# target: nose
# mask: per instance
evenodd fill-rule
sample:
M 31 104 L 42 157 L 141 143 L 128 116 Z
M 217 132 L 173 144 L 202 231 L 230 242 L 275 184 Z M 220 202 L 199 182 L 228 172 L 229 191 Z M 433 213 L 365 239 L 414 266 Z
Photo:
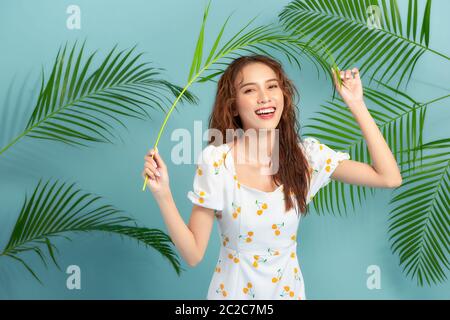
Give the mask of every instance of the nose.
M 265 91 L 263 90 L 262 90 L 258 97 L 258 99 L 257 103 L 259 104 L 263 104 L 269 102 L 268 96 L 267 95 Z

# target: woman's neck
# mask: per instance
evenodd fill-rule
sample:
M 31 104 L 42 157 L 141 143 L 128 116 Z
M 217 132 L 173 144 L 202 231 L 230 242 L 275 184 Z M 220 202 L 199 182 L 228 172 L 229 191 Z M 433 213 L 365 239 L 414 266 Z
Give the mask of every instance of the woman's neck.
M 270 166 L 275 144 L 278 140 L 276 129 L 264 129 L 258 130 L 252 129 L 249 134 L 247 134 L 248 130 L 244 131 L 247 133 L 237 138 L 236 143 L 237 148 L 238 162 L 258 167 L 266 167 Z

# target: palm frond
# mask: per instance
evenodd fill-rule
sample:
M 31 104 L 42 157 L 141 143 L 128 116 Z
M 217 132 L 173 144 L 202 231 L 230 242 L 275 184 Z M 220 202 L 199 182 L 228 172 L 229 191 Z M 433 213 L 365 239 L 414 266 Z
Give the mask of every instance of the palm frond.
M 388 84 L 395 75 L 400 75 L 397 85 L 397 90 L 408 73 L 407 87 L 416 63 L 425 52 L 430 52 L 450 61 L 450 57 L 429 48 L 431 11 L 431 0 L 427 0 L 421 23 L 419 19 L 417 0 L 409 0 L 406 22 L 401 16 L 397 0 L 294 0 L 287 5 L 279 15 L 280 22 L 286 29 L 308 37 L 312 47 L 321 50 L 326 42 L 326 47 L 336 58 L 337 64 L 345 69 L 353 67 L 355 63 L 360 63 L 361 75 L 370 74 L 371 80 L 375 78 L 378 72 L 384 69 L 384 73 L 379 78 L 382 82 L 386 76 L 391 75 L 387 81 Z
M 69 185 L 55 180 L 52 184 L 50 180 L 43 184 L 40 180 L 31 197 L 25 199 L 20 213 L 7 244 L 0 256 L 6 256 L 20 262 L 37 280 L 41 282 L 31 266 L 19 254 L 30 251 L 35 252 L 46 266 L 49 257 L 59 269 L 55 253 L 58 250 L 53 239 L 60 237 L 71 241 L 70 233 L 87 232 L 96 232 L 101 231 L 128 237 L 153 248 L 162 254 L 163 258 L 167 258 L 179 276 L 181 272 L 180 261 L 171 246 L 173 243 L 169 236 L 157 229 L 151 229 L 137 226 L 134 219 L 124 216 L 122 211 L 117 209 L 110 205 L 100 204 L 101 197 L 76 189 L 74 183 Z
M 111 143 L 116 131 L 113 124 L 117 124 L 126 127 L 121 118 L 131 118 L 142 119 L 151 118 L 147 109 L 159 109 L 166 113 L 165 106 L 173 95 L 178 96 L 183 89 L 158 77 L 162 69 L 150 67 L 148 63 L 140 61 L 143 53 L 135 54 L 135 46 L 127 50 L 117 51 L 117 45 L 113 47 L 98 67 L 93 69 L 93 63 L 96 52 L 92 53 L 85 60 L 85 42 L 79 49 L 76 43 L 70 48 L 66 45 L 58 51 L 49 77 L 46 80 L 42 71 L 41 86 L 37 100 L 31 116 L 23 132 L 19 135 L 0 151 L 0 155 L 24 136 L 39 139 L 52 140 L 75 146 L 83 146 L 94 142 Z M 197 103 L 198 99 L 191 93 L 185 92 L 184 100 L 191 103 Z
M 204 11 L 203 19 L 192 61 L 188 78 L 188 86 L 196 81 L 200 82 L 211 81 L 217 76 L 224 72 L 230 61 L 245 54 L 262 54 L 271 55 L 268 51 L 281 54 L 286 57 L 290 63 L 301 69 L 300 58 L 305 58 L 310 60 L 315 66 L 317 70 L 321 69 L 331 77 L 330 66 L 337 67 L 332 54 L 319 55 L 317 51 L 310 46 L 308 46 L 306 41 L 302 37 L 295 33 L 287 32 L 280 26 L 276 24 L 271 24 L 250 28 L 249 27 L 256 19 L 260 15 L 257 15 L 252 19 L 228 40 L 223 41 L 223 35 L 227 25 L 233 13 L 229 15 L 223 24 L 209 52 L 205 52 L 205 28 L 211 2 L 210 0 Z M 207 75 L 202 74 L 207 71 L 211 73 Z
M 409 170 L 420 156 L 423 142 L 423 131 L 427 108 L 434 103 L 450 96 L 449 95 L 424 103 L 420 103 L 408 95 L 399 91 L 388 85 L 378 82 L 385 90 L 377 91 L 369 88 L 365 89 L 364 96 L 376 107 L 368 107 L 378 127 L 396 158 L 398 163 L 402 163 L 402 168 Z M 349 108 L 340 99 L 340 103 L 335 101 L 328 101 L 317 114 L 304 128 L 310 130 L 303 135 L 316 137 L 334 149 L 348 152 L 352 160 L 368 163 L 371 161 L 369 152 L 364 137 Z M 329 185 L 319 191 L 313 202 L 314 206 L 319 213 L 323 211 L 342 213 L 341 209 L 348 213 L 349 202 L 354 210 L 356 204 L 361 204 L 366 198 L 369 190 L 372 196 L 375 192 L 374 188 L 355 185 L 349 185 L 336 181 L 332 181 Z M 416 150 L 413 152 L 399 152 L 402 150 Z
M 297 67 L 301 70 L 301 59 L 310 60 L 316 68 L 318 74 L 322 71 L 326 74 L 330 74 L 330 67 L 336 68 L 333 57 L 330 55 L 324 58 L 309 46 L 297 35 L 286 33 L 279 25 L 273 24 L 260 26 L 249 29 L 250 24 L 256 19 L 256 17 L 251 20 L 229 40 L 219 48 L 223 32 L 231 16 L 231 14 L 225 22 L 210 51 L 208 57 L 202 65 L 203 52 L 195 51 L 192 63 L 191 72 L 187 81 L 194 80 L 198 77 L 198 82 L 213 81 L 213 79 L 222 74 L 231 61 L 243 55 L 249 55 L 264 54 L 272 57 L 276 53 L 282 54 L 289 62 Z M 198 47 L 203 49 L 203 32 L 201 32 L 198 41 Z M 204 71 L 207 75 L 202 75 Z
M 400 257 L 399 263 L 408 277 L 417 280 L 417 284 L 421 286 L 425 283 L 429 285 L 444 282 L 447 278 L 446 273 L 450 268 L 450 139 L 443 139 L 424 144 L 421 148 L 425 154 L 415 163 L 414 170 L 402 172 L 403 182 L 402 186 L 396 190 L 396 194 L 389 203 L 395 205 L 390 214 L 390 220 L 389 231 L 392 251 Z

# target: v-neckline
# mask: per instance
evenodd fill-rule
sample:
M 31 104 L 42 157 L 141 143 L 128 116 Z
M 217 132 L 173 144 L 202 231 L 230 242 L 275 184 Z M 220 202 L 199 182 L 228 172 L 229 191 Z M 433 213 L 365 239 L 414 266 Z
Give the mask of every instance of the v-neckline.
M 229 144 L 226 143 L 224 144 L 228 150 L 228 152 L 227 157 L 229 155 L 232 168 L 231 172 L 234 176 L 235 180 L 238 181 L 239 185 L 244 188 L 249 190 L 252 191 L 268 195 L 274 194 L 283 188 L 283 184 L 279 185 L 275 190 L 271 191 L 263 191 L 259 189 L 252 187 L 246 185 L 239 181 L 239 178 L 237 174 L 236 167 L 234 162 L 234 158 L 232 148 Z

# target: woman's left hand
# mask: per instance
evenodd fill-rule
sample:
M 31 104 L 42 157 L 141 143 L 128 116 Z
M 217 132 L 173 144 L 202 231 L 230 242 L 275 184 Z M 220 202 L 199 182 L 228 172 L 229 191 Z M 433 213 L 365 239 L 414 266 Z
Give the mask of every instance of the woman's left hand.
M 345 103 L 349 106 L 363 102 L 363 89 L 358 68 L 355 67 L 351 70 L 346 70 L 340 71 L 340 77 L 343 81 L 342 87 L 340 86 L 336 77 L 334 70 L 332 70 L 333 78 L 336 88 Z

